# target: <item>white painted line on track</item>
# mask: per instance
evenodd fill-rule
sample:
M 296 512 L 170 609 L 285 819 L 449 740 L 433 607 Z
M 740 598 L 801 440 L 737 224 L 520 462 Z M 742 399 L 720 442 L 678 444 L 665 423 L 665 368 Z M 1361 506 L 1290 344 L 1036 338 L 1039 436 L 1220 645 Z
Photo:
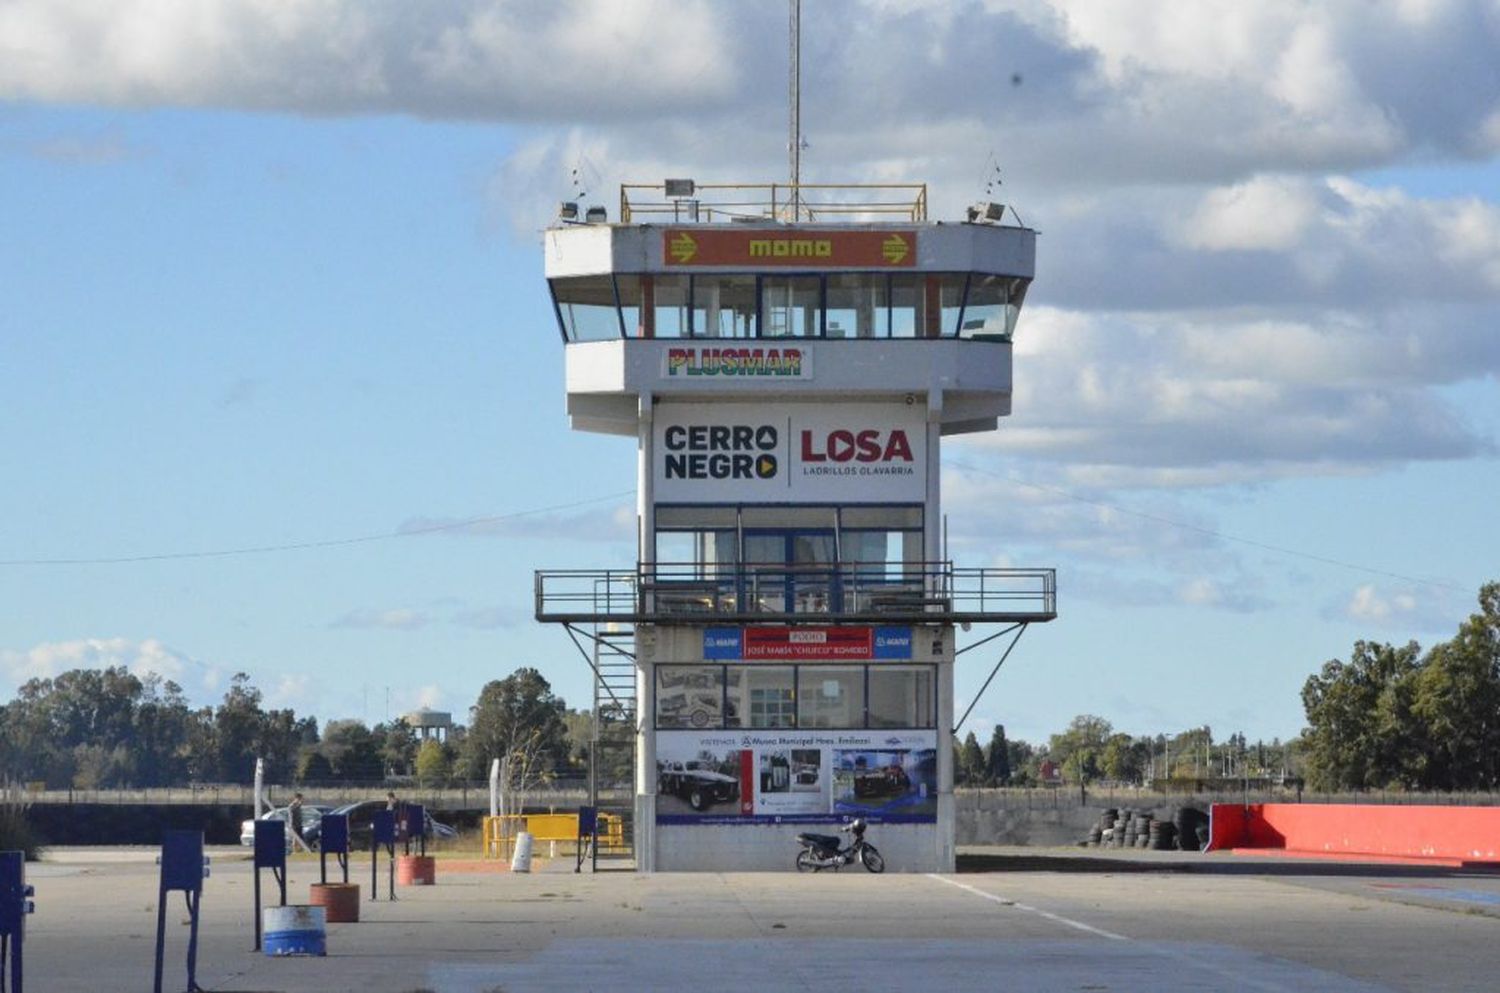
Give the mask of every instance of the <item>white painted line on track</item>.
M 927 877 L 948 884 L 990 901 L 1030 913 L 1059 924 L 1114 941 L 1127 942 L 1150 953 L 1175 962 L 1187 969 L 1197 969 L 1214 975 L 1229 982 L 1228 989 L 1253 989 L 1273 993 L 1299 993 L 1299 987 L 1282 983 L 1273 978 L 1262 978 L 1246 974 L 1240 969 L 1226 969 L 1199 953 L 1184 953 L 1157 942 L 1142 942 L 1001 896 L 984 891 L 976 887 L 930 872 Z
M 1128 941 L 1132 940 L 1125 936 L 1099 928 L 1047 911 L 981 890 L 976 887 L 947 878 L 941 875 L 929 873 L 927 877 L 948 884 L 991 901 L 1036 915 L 1051 921 L 1113 941 Z

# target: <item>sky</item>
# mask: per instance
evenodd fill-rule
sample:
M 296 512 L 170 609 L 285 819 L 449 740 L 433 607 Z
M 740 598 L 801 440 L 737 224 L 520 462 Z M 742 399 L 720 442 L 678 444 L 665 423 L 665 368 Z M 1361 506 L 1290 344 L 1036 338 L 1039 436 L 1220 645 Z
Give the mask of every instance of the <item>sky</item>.
M 532 664 L 573 707 L 590 704 L 589 670 L 562 630 L 532 621 L 532 570 L 631 566 L 635 448 L 628 439 L 570 432 L 563 408 L 562 347 L 542 277 L 541 233 L 563 198 L 617 207 L 620 182 L 783 180 L 786 168 L 786 6 L 776 2 L 268 0 L 0 0 L 0 700 L 26 680 L 85 666 L 122 665 L 176 679 L 196 702 L 211 703 L 244 671 L 272 705 L 327 719 L 385 720 L 422 704 L 464 715 L 485 682 Z M 1014 412 L 995 432 L 945 442 L 943 483 L 952 557 L 960 564 L 1057 568 L 1059 618 L 1028 630 L 963 729 L 1040 742 L 1085 712 L 1136 735 L 1200 727 L 1267 740 L 1300 732 L 1302 682 L 1359 639 L 1428 644 L 1451 637 L 1500 568 L 1494 509 L 1500 485 L 1500 0 L 1351 0 L 1102 4 L 1085 0 L 831 0 L 803 5 L 803 181 L 929 183 L 932 217 L 956 220 L 973 200 L 1000 199 L 1039 232 L 1037 274 L 1016 334 Z M 992 670 L 999 651 L 981 647 L 959 660 L 960 714 Z

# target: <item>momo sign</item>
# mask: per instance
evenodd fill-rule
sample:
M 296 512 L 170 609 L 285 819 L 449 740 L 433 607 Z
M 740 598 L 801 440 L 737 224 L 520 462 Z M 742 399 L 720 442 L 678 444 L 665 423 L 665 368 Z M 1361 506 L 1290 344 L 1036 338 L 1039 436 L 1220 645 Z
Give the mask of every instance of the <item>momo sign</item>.
M 658 502 L 781 502 L 824 501 L 844 503 L 924 502 L 926 494 L 928 449 L 924 408 L 891 404 L 716 404 L 661 402 L 655 408 L 653 467 Z
M 841 268 L 881 269 L 915 267 L 917 256 L 917 232 L 913 230 L 874 230 L 832 231 L 825 229 L 782 226 L 771 228 L 670 228 L 663 232 L 663 261 L 667 267 L 735 266 L 756 269 L 781 266 L 808 269 Z

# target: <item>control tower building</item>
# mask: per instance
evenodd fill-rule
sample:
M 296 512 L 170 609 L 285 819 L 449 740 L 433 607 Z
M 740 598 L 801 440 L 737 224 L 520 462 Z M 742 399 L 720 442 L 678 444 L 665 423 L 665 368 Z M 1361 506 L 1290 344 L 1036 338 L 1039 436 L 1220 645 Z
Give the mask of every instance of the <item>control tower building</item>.
M 1034 269 L 1035 231 L 1006 221 L 1003 206 L 982 203 L 954 222 L 928 221 L 926 187 L 708 186 L 671 179 L 660 185 L 622 187 L 618 223 L 569 203 L 545 240 L 545 269 L 565 349 L 567 408 L 574 429 L 632 438 L 638 453 L 638 555 L 634 569 L 537 572 L 536 619 L 564 625 L 595 671 L 594 801 L 624 823 L 625 848 L 639 870 L 793 870 L 798 831 L 825 832 L 860 816 L 891 870 L 952 871 L 955 861 L 955 666 L 996 667 L 1027 625 L 1055 618 L 1055 572 L 958 564 L 948 558 L 939 481 L 944 438 L 994 429 L 1012 407 L 1012 332 Z

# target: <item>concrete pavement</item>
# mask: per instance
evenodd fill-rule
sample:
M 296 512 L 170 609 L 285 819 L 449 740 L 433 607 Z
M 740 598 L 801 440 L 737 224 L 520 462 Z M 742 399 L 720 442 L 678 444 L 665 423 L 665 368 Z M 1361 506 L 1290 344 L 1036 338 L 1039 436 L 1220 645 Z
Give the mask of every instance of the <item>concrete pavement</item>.
M 438 871 L 438 886 L 398 889 L 398 902 L 364 902 L 360 923 L 329 925 L 327 958 L 271 959 L 253 951 L 250 865 L 221 850 L 204 893 L 198 976 L 201 987 L 222 993 L 324 993 L 331 990 L 479 993 L 573 990 L 944 990 L 1143 990 L 1488 991 L 1493 989 L 1500 924 L 1500 878 L 1483 874 L 1176 854 L 1128 852 L 1082 858 L 1076 850 L 993 850 L 964 861 L 991 870 L 943 876 L 839 874 L 572 874 L 571 863 L 539 864 L 531 875 Z M 150 990 L 153 966 L 157 869 L 149 858 L 94 860 L 75 852 L 67 860 L 28 867 L 38 900 L 27 943 L 27 993 Z M 168 919 L 166 990 L 184 990 L 187 930 L 181 896 L 175 896 Z M 304 860 L 290 867 L 291 901 L 304 901 L 318 863 Z M 368 864 L 355 862 L 350 879 L 368 887 Z

